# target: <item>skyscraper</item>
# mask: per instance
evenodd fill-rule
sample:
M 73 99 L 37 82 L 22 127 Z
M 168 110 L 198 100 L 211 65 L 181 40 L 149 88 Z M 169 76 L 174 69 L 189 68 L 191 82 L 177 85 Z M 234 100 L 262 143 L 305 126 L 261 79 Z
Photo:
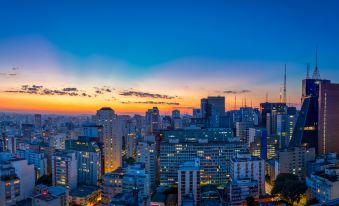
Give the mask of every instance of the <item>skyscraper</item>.
M 339 84 L 337 84 L 326 82 L 321 82 L 319 86 L 319 128 L 318 132 L 319 142 L 318 152 L 321 154 L 332 152 L 339 153 L 339 125 L 338 127 L 339 121 Z
M 41 130 L 42 126 L 41 114 L 35 114 L 34 117 L 34 125 L 36 130 L 39 131 Z
M 67 151 L 60 151 L 53 154 L 52 159 L 52 179 L 53 185 L 58 186 L 63 186 L 69 189 L 75 189 L 77 186 L 78 181 L 77 177 L 78 173 L 77 172 L 77 163 L 76 156 L 75 152 Z
M 146 113 L 146 123 L 147 131 L 148 133 L 152 133 L 157 130 L 160 129 L 160 116 L 159 109 L 156 107 L 151 108 L 153 109 L 148 109 L 148 111 Z
M 101 152 L 99 147 L 95 141 L 89 141 L 89 137 L 79 137 L 79 140 L 66 140 L 65 144 L 66 150 L 72 150 L 76 152 L 76 156 L 78 165 L 78 184 L 94 185 L 98 185 L 99 181 L 101 178 Z
M 302 106 L 294 129 L 292 138 L 289 145 L 291 147 L 296 147 L 302 145 L 309 147 L 314 147 L 317 153 L 318 151 L 318 121 L 319 105 L 318 101 L 319 95 L 319 84 L 328 84 L 331 82 L 328 80 L 321 80 L 319 72 L 317 62 L 312 79 L 307 78 L 303 80 L 302 85 L 303 85 L 302 96 Z
M 220 117 L 224 116 L 225 114 L 225 97 L 223 96 L 209 96 L 206 100 L 206 98 L 201 99 L 201 111 L 202 117 L 205 121 L 205 125 L 208 127 L 219 127 L 220 125 Z
M 116 119 L 117 117 L 114 111 L 110 108 L 104 107 L 97 111 L 96 116 L 96 118 L 97 124 L 103 126 L 103 139 L 104 147 L 103 145 L 104 164 L 104 168 L 105 172 L 110 172 L 115 170 L 119 167 L 121 166 L 122 158 L 121 154 L 122 152 L 122 136 L 120 136 L 118 131 L 117 130 Z

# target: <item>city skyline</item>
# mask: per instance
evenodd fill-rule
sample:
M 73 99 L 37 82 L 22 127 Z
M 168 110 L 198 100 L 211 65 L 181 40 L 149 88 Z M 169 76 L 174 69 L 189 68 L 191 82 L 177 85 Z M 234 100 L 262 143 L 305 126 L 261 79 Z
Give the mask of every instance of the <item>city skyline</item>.
M 335 40 L 339 33 L 339 28 L 333 26 L 338 23 L 339 15 L 336 11 L 339 5 L 336 1 L 319 2 L 294 1 L 258 2 L 243 1 L 236 3 L 227 1 L 199 2 L 156 2 L 150 1 L 142 4 L 137 2 L 115 3 L 102 1 L 102 5 L 83 2 L 80 9 L 77 3 L 60 2 L 56 4 L 44 2 L 39 4 L 11 2 L 1 2 L 0 23 L 4 29 L 0 33 L 0 111 L 75 114 L 94 114 L 97 109 L 107 106 L 112 108 L 119 114 L 144 113 L 149 107 L 158 106 L 161 113 L 169 113 L 172 109 L 179 108 L 185 113 L 190 113 L 192 107 L 199 108 L 200 99 L 207 96 L 226 96 L 226 110 L 234 109 L 234 100 L 237 95 L 237 108 L 244 104 L 245 98 L 248 106 L 258 107 L 259 103 L 266 101 L 266 92 L 271 102 L 279 102 L 280 89 L 283 87 L 284 65 L 287 64 L 287 101 L 300 106 L 301 92 L 301 80 L 306 77 L 306 64 L 310 63 L 311 75 L 315 66 L 315 51 L 318 46 L 318 61 L 321 77 L 339 82 L 339 63 L 335 61 L 339 58 L 339 42 Z

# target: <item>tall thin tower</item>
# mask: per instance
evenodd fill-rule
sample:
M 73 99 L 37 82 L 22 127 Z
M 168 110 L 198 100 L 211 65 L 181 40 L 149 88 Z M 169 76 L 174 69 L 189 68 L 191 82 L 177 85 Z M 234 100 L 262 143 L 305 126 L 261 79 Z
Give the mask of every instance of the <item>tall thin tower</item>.
M 287 89 L 286 91 L 287 84 L 286 86 L 287 83 L 286 78 L 287 80 L 286 69 L 286 65 L 285 63 L 284 76 L 284 82 L 283 97 L 283 103 L 286 103 L 287 101 Z
M 316 48 L 316 63 L 315 70 L 314 70 L 312 78 L 315 79 L 319 80 L 321 77 L 320 78 L 320 73 L 318 68 L 317 53 L 318 48 Z

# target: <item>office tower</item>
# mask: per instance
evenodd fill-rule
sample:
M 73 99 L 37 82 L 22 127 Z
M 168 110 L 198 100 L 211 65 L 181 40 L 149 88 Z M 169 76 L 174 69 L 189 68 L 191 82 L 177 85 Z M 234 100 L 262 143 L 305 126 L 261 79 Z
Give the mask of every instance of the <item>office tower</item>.
M 122 191 L 123 193 L 127 193 L 131 192 L 133 196 L 129 198 L 137 200 L 138 204 L 141 205 L 145 205 L 149 204 L 150 193 L 149 188 L 149 177 L 147 173 L 146 175 L 145 169 L 142 164 L 137 163 L 128 167 L 127 170 L 122 179 Z
M 59 151 L 54 153 L 52 157 L 52 182 L 54 186 L 63 186 L 71 190 L 76 188 L 78 183 L 77 178 L 77 167 L 78 167 L 76 158 L 76 154 L 75 152 L 67 151 Z
M 220 117 L 224 116 L 225 114 L 225 97 L 223 96 L 209 96 L 206 100 L 206 98 L 201 99 L 201 110 L 202 118 L 205 120 L 207 128 L 208 127 L 220 127 Z
M 267 136 L 267 159 L 273 159 L 277 157 L 279 150 L 279 136 Z
M 22 135 L 24 140 L 28 142 L 31 142 L 34 134 L 34 125 L 32 124 L 22 124 Z
M 261 126 L 263 127 L 270 128 L 269 130 L 268 128 L 268 135 L 272 134 L 271 129 L 273 126 L 274 128 L 274 121 L 272 124 L 272 122 L 274 118 L 271 116 L 274 114 L 285 112 L 287 107 L 286 104 L 287 103 L 272 103 L 266 102 L 260 104 L 261 118 Z M 271 121 L 268 121 L 268 117 L 269 119 Z
M 136 157 L 136 152 L 137 140 L 138 136 L 140 133 L 141 132 L 137 125 L 137 123 L 135 119 L 134 118 L 126 121 L 126 125 L 124 131 L 124 142 L 123 146 L 126 158 L 130 158 L 131 157 L 135 159 Z
M 249 138 L 250 146 L 249 148 L 251 155 L 260 157 L 265 160 L 267 159 L 267 133 L 266 128 L 249 128 Z
M 178 206 L 185 205 L 190 202 L 194 204 L 189 204 L 191 205 L 200 205 L 201 188 L 200 187 L 200 176 L 199 159 L 194 160 L 196 161 L 191 161 L 182 163 L 179 167 L 178 174 Z
M 47 158 L 45 154 L 45 153 L 28 149 L 29 150 L 17 150 L 16 154 L 20 157 L 26 159 L 28 162 L 28 164 L 33 164 L 35 169 L 36 179 L 39 179 L 41 176 L 46 175 L 47 175 Z
M 41 114 L 35 114 L 34 117 L 34 122 L 35 130 L 40 131 L 41 131 L 42 127 L 42 125 Z
M 103 144 L 104 166 L 104 170 L 105 172 L 109 172 L 113 171 L 119 167 L 121 166 L 122 158 L 122 136 L 120 136 L 116 119 L 117 119 L 117 116 L 114 111 L 110 108 L 108 108 L 104 107 L 97 111 L 96 116 L 97 125 L 99 125 L 103 127 L 103 140 L 104 146 Z
M 201 111 L 201 109 L 199 109 L 195 108 L 194 110 L 193 108 L 192 115 L 193 113 L 193 118 L 202 118 Z
M 250 143 L 248 137 L 249 128 L 254 127 L 253 122 L 236 122 L 236 136 L 239 137 L 241 142 L 249 146 Z
M 231 159 L 231 168 L 230 173 L 232 181 L 237 180 L 249 179 L 253 181 L 256 181 L 258 186 L 258 194 L 263 195 L 265 194 L 265 162 L 262 158 L 258 157 L 252 156 L 249 154 L 237 154 L 236 156 Z
M 296 108 L 294 107 L 288 107 L 287 109 L 287 113 L 285 114 L 278 114 L 277 117 L 277 134 L 280 138 L 279 144 L 279 148 L 284 148 L 288 147 L 290 141 L 293 135 L 293 132 L 294 128 L 297 118 Z
M 101 175 L 104 175 L 105 171 L 104 166 L 105 162 L 104 157 L 104 149 L 103 130 L 103 126 L 97 124 L 92 122 L 86 122 L 81 126 L 81 130 L 80 135 L 81 133 L 82 138 L 88 138 L 88 141 L 95 142 L 99 148 L 100 149 L 101 157 L 101 165 L 100 163 L 101 169 Z
M 319 86 L 319 128 L 318 132 L 319 142 L 318 152 L 321 154 L 332 152 L 339 153 L 339 125 L 338 127 L 339 121 L 339 84 L 337 84 L 326 82 L 321 82 Z
M 54 186 L 48 187 L 45 185 L 40 184 L 35 187 L 35 191 L 33 196 L 31 197 L 32 201 L 32 205 L 37 206 L 69 206 L 69 190 L 64 187 L 60 186 Z
M 306 145 L 308 147 L 314 147 L 317 153 L 319 151 L 318 144 L 319 146 L 318 127 L 319 123 L 318 119 L 319 113 L 319 85 L 324 84 L 330 84 L 330 80 L 321 80 L 320 77 L 318 68 L 317 63 L 315 68 L 313 77 L 304 79 L 302 83 L 302 106 L 300 110 L 291 141 L 289 146 L 294 147 L 302 145 Z
M 156 164 L 157 166 L 156 151 L 155 142 L 145 141 L 143 142 L 139 142 L 137 146 L 137 159 L 136 157 L 137 162 L 144 163 L 145 167 L 145 173 L 149 175 L 149 179 L 150 183 L 149 183 L 151 191 L 154 191 L 156 187 Z
M 201 183 L 206 184 L 212 184 L 221 185 L 227 183 L 229 171 L 229 160 L 238 153 L 243 153 L 247 151 L 247 146 L 240 142 L 239 138 L 232 137 L 233 135 L 232 129 L 212 128 L 208 129 L 191 129 L 179 130 L 165 131 L 163 140 L 160 144 L 160 184 L 162 186 L 175 184 L 177 181 L 177 172 L 180 164 L 188 161 L 192 161 L 197 158 L 200 158 Z
M 312 148 L 307 149 L 306 147 L 302 146 L 298 147 L 290 147 L 283 150 L 279 151 L 278 157 L 279 167 L 279 172 L 282 173 L 288 173 L 293 174 L 297 176 L 301 179 L 304 179 L 306 176 L 307 162 L 315 159 L 315 150 L 316 149 Z
M 176 110 L 178 109 L 172 111 L 172 119 L 179 118 L 180 118 L 180 110 Z
M 254 109 L 251 107 L 241 107 L 240 110 L 241 118 L 241 122 L 252 122 L 254 125 L 254 114 L 255 116 Z
M 118 169 L 112 172 L 109 172 L 105 174 L 102 178 L 102 186 L 101 184 L 102 192 L 102 202 L 104 205 L 108 205 L 112 200 L 112 197 L 122 192 L 122 179 L 124 174 L 121 168 L 118 168 Z
M 35 182 L 35 177 L 34 166 L 29 164 L 27 160 L 20 158 L 18 158 L 9 153 L 1 152 L 0 155 L 0 205 L 14 205 L 18 201 L 20 201 L 30 197 L 31 193 L 33 190 Z
M 159 109 L 156 107 L 151 108 L 153 109 L 148 109 L 148 111 L 146 113 L 146 127 L 147 133 L 151 134 L 152 133 L 159 129 L 160 129 L 160 116 Z
M 99 147 L 95 141 L 90 141 L 89 137 L 79 137 L 79 140 L 66 140 L 66 150 L 71 150 L 76 153 L 77 165 L 77 170 L 78 184 L 93 185 L 98 185 L 101 178 L 101 152 Z

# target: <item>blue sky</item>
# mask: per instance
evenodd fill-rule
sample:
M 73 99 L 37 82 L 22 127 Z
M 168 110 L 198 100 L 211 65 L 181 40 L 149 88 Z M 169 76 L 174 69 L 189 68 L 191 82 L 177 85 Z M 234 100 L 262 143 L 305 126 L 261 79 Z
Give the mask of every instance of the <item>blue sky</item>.
M 188 72 L 195 76 L 208 70 L 211 76 L 224 72 L 228 77 L 241 78 L 236 71 L 245 75 L 252 71 L 255 78 L 259 72 L 269 84 L 261 84 L 262 90 L 271 85 L 276 86 L 275 91 L 280 89 L 283 65 L 288 64 L 290 85 L 294 86 L 289 90 L 296 101 L 300 98 L 300 81 L 305 75 L 306 63 L 310 63 L 313 69 L 315 60 L 315 47 L 319 47 L 319 64 L 321 76 L 339 82 L 339 1 L 332 0 L 324 1 L 307 0 L 303 1 L 218 1 L 214 0 L 204 1 L 55 1 L 32 1 L 6 0 L 0 2 L 0 52 L 3 62 L 20 50 L 24 47 L 22 55 L 32 56 L 35 67 L 41 60 L 38 54 L 48 52 L 56 56 L 53 63 L 68 76 L 81 76 L 76 82 L 93 74 L 96 69 L 103 73 L 112 71 L 112 64 L 121 66 L 117 70 L 122 79 L 129 80 L 132 86 L 124 85 L 143 90 L 142 80 L 132 81 L 134 79 L 154 75 L 159 78 L 156 74 L 164 71 L 163 65 L 173 65 L 165 72 L 170 72 L 172 67 L 174 73 L 185 65 Z M 238 70 L 228 70 L 227 65 L 239 66 Z M 94 81 L 108 82 L 112 80 L 99 77 Z M 202 58 L 204 67 L 196 69 Z M 225 64 L 214 68 L 215 64 Z M 249 83 L 243 87 L 252 87 Z M 219 89 L 228 89 L 226 85 Z M 7 68 L 1 67 L 1 72 Z M 14 85 L 18 80 L 12 80 Z M 191 85 L 188 79 L 186 84 Z M 33 78 L 26 81 L 32 82 Z M 31 66 L 27 66 L 27 72 Z

